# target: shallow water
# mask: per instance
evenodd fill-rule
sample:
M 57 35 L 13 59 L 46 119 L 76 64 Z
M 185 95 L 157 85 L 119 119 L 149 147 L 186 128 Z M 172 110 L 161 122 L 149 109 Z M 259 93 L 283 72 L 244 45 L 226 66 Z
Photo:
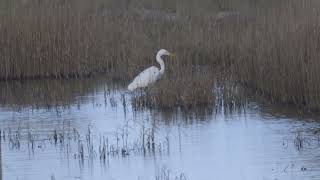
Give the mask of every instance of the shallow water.
M 0 83 L 0 128 L 2 132 L 1 147 L 1 179 L 33 180 L 38 179 L 89 179 L 113 179 L 117 180 L 138 179 L 142 180 L 161 179 L 166 179 L 164 174 L 169 174 L 171 179 L 178 177 L 182 179 L 201 180 L 224 179 L 264 180 L 285 179 L 291 180 L 320 179 L 320 135 L 318 131 L 320 124 L 316 116 L 310 117 L 300 115 L 293 110 L 276 107 L 265 106 L 251 101 L 246 107 L 233 111 L 225 111 L 223 107 L 211 112 L 192 111 L 187 113 L 181 110 L 154 110 L 147 109 L 137 110 L 133 108 L 130 102 L 132 95 L 124 90 L 121 85 L 117 85 L 104 79 L 95 79 L 59 81 L 55 80 Z M 109 154 L 101 158 L 101 147 L 107 147 Z M 108 145 L 103 146 L 103 142 Z

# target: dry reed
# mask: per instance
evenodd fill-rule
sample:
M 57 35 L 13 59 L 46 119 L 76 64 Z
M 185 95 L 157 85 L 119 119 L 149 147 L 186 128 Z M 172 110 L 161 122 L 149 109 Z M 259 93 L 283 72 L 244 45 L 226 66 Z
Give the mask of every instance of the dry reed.
M 1 7 L 0 28 L 0 76 L 2 80 L 46 77 L 61 78 L 88 76 L 97 73 L 106 72 L 108 76 L 121 80 L 127 81 L 143 69 L 154 63 L 154 53 L 162 47 L 175 52 L 179 55 L 176 60 L 167 60 L 168 72 L 157 88 L 153 87 L 147 90 L 148 97 L 139 97 L 145 100 L 136 103 L 165 106 L 181 105 L 186 107 L 203 104 L 210 104 L 213 100 L 213 81 L 220 80 L 238 83 L 256 90 L 261 94 L 275 102 L 290 103 L 310 109 L 320 109 L 319 54 L 319 35 L 320 29 L 319 14 L 320 4 L 314 0 L 246 1 L 239 4 L 236 0 L 195 1 L 191 0 L 161 1 L 140 1 L 130 0 L 112 1 L 92 0 L 94 1 L 79 0 L 31 1 L 1 0 Z

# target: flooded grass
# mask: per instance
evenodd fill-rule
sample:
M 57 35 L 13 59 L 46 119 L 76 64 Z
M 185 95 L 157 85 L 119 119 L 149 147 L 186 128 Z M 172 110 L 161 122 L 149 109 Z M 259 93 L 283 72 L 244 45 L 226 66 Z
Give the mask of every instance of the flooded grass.
M 105 163 L 109 158 L 116 157 L 124 157 L 136 155 L 140 155 L 144 156 L 151 155 L 153 156 L 158 155 L 163 155 L 168 154 L 170 150 L 169 143 L 169 136 L 165 137 L 157 137 L 154 126 L 141 125 L 138 136 L 133 134 L 137 133 L 127 124 L 113 132 L 106 133 L 110 135 L 93 133 L 91 127 L 88 127 L 87 133 L 82 135 L 75 129 L 67 131 L 55 130 L 51 133 L 45 134 L 31 130 L 26 130 L 22 131 L 19 129 L 13 131 L 10 129 L 7 131 L 1 130 L 1 137 L 5 143 L 7 142 L 10 150 L 20 150 L 22 146 L 26 146 L 30 154 L 34 155 L 39 150 L 45 151 L 53 146 L 59 149 L 66 154 L 68 158 L 78 159 L 82 163 L 86 160 L 93 161 L 91 160 L 98 159 Z
M 0 69 L 0 79 L 4 80 L 17 79 L 58 78 L 85 77 L 106 72 L 108 77 L 127 82 L 143 69 L 155 63 L 154 58 L 155 52 L 162 47 L 177 53 L 177 58 L 173 60 L 166 60 L 167 70 L 165 78 L 153 87 L 147 89 L 143 95 L 134 97 L 132 103 L 138 106 L 142 104 L 152 107 L 165 107 L 182 106 L 187 108 L 199 105 L 210 105 L 214 103 L 214 79 L 239 83 L 243 86 L 251 88 L 271 101 L 290 104 L 312 110 L 320 108 L 319 84 L 319 40 L 319 11 L 316 7 L 320 7 L 318 1 L 296 0 L 287 0 L 250 3 L 246 1 L 241 5 L 236 1 L 230 0 L 223 3 L 219 1 L 210 3 L 206 1 L 197 2 L 196 6 L 190 1 L 172 3 L 156 1 L 129 2 L 107 1 L 94 0 L 89 2 L 85 0 L 75 1 L 12 1 L 2 0 L 5 8 L 1 10 L 0 41 L 1 64 Z
M 35 97 L 23 100 L 20 105 L 17 97 L 9 101 L 15 106 L 26 106 L 23 111 L 15 111 L 15 108 L 1 107 L 1 147 L 5 174 L 15 179 L 27 176 L 31 179 L 63 179 L 67 176 L 76 179 L 131 179 L 153 179 L 162 180 L 181 179 L 205 179 L 205 177 L 216 179 L 231 179 L 239 177 L 239 167 L 244 166 L 247 179 L 255 179 L 259 177 L 265 177 L 271 179 L 291 179 L 293 172 L 295 177 L 317 179 L 319 172 L 318 160 L 312 154 L 317 155 L 319 148 L 319 125 L 316 121 L 316 117 L 300 116 L 289 111 L 284 111 L 275 106 L 265 108 L 256 102 L 244 98 L 247 90 L 232 83 L 215 82 L 213 87 L 214 101 L 209 106 L 214 108 L 202 108 L 209 105 L 196 105 L 184 108 L 156 108 L 159 104 L 151 107 L 145 106 L 136 106 L 132 105 L 132 99 L 136 94 L 128 94 L 121 87 L 114 89 L 103 81 L 87 81 L 82 79 L 62 81 L 55 86 L 50 86 L 52 90 L 56 88 L 66 89 L 59 94 L 68 96 L 65 103 L 71 103 L 69 108 L 65 109 L 59 106 L 51 108 L 42 107 L 43 97 Z M 252 166 L 267 170 L 262 173 L 252 175 Z M 25 87 L 39 86 L 22 84 L 18 92 L 13 93 L 23 94 Z M 149 89 L 136 92 L 138 96 L 151 92 L 155 86 Z M 35 109 L 26 105 L 36 101 L 41 108 Z M 22 163 L 21 158 L 29 162 L 19 169 L 14 169 Z M 25 171 L 31 164 L 42 166 L 35 166 L 29 171 Z M 53 164 L 51 169 L 41 163 L 48 164 Z M 81 90 L 81 82 L 87 87 Z M 6 87 L 3 94 L 9 89 L 15 89 Z M 227 171 L 222 170 L 228 165 Z M 222 167 L 227 162 L 233 162 Z
M 311 139 L 306 137 L 304 137 L 302 132 L 298 131 L 296 134 L 296 135 L 294 139 L 294 144 L 296 148 L 298 151 L 302 150 L 308 146 L 310 146 L 311 142 Z
M 178 175 L 171 172 L 173 171 L 168 168 L 164 166 L 162 168 L 158 169 L 158 170 L 155 176 L 155 180 L 187 180 L 187 178 L 185 174 L 183 173 L 179 173 Z
M 154 180 L 187 180 L 187 178 L 185 174 L 183 173 L 179 173 L 178 175 L 173 173 L 172 174 L 172 170 L 164 166 L 162 168 L 158 168 L 158 169 L 154 177 Z M 50 179 L 53 180 L 55 180 L 55 176 L 53 175 L 51 175 Z M 141 180 L 140 175 L 139 177 L 138 175 L 137 180 Z
M 126 159 L 131 157 L 142 156 L 161 157 L 169 155 L 170 147 L 169 136 L 163 138 L 159 138 L 154 125 L 149 126 L 146 124 L 140 125 L 139 136 L 134 136 L 131 132 L 129 123 L 126 123 L 114 131 L 109 133 L 97 134 L 89 125 L 86 134 L 81 134 L 74 128 L 70 130 L 61 130 L 55 129 L 47 134 L 42 134 L 33 130 L 23 130 L 19 129 L 15 130 L 0 130 L 0 142 L 2 142 L 1 146 L 8 145 L 10 151 L 25 151 L 25 147 L 26 145 L 29 152 L 29 158 L 36 157 L 39 152 L 46 152 L 53 148 L 64 154 L 63 158 L 72 159 L 79 162 L 80 166 L 84 166 L 85 162 L 92 163 L 97 160 L 104 165 L 111 166 L 113 165 L 108 162 L 113 158 L 115 159 L 122 158 Z M 190 178 L 184 173 L 175 171 L 165 166 L 156 168 L 154 178 L 156 180 L 186 180 Z M 293 149 L 300 152 L 306 150 L 312 144 L 317 144 L 317 142 L 313 139 L 304 135 L 303 132 L 297 131 L 296 134 L 292 134 L 292 139 L 287 144 L 291 144 Z M 290 171 L 295 165 L 292 161 L 291 164 L 285 166 L 282 172 L 286 173 Z M 180 149 L 180 155 L 181 153 L 181 137 L 180 126 L 179 124 L 178 130 Z M 300 166 L 298 168 L 301 172 L 308 171 L 310 167 Z M 55 179 L 54 173 L 52 174 L 50 179 Z M 139 175 L 136 179 L 141 179 Z

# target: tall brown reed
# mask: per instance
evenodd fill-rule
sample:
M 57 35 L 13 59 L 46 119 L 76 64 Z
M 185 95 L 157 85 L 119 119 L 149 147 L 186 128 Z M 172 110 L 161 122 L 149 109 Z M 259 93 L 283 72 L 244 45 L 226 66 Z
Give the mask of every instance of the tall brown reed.
M 30 1 L 2 0 L 5 8 L 1 8 L 0 25 L 0 78 L 4 80 L 15 79 L 48 77 L 63 78 L 85 76 L 106 71 L 108 76 L 118 79 L 125 80 L 130 79 L 140 71 L 154 63 L 154 53 L 162 47 L 175 52 L 179 55 L 176 60 L 166 60 L 168 72 L 157 88 L 148 89 L 149 94 L 157 94 L 147 101 L 151 104 L 156 104 L 165 100 L 167 105 L 181 104 L 206 104 L 212 100 L 211 94 L 213 86 L 213 78 L 221 80 L 238 82 L 257 91 L 261 94 L 276 102 L 290 103 L 310 109 L 319 109 L 320 103 L 319 62 L 319 12 L 320 4 L 315 0 L 246 1 L 240 4 L 233 0 L 223 1 L 219 0 L 211 1 L 178 0 L 174 1 L 137 1 L 133 0 L 109 1 L 95 0 L 91 1 L 81 0 Z M 202 70 L 193 71 L 195 67 Z
M 237 53 L 232 70 L 231 70 L 234 77 L 246 86 L 256 89 L 261 94 L 274 102 L 288 103 L 311 109 L 319 109 L 320 105 L 320 90 L 319 71 L 320 65 L 318 61 L 319 57 L 320 38 L 319 9 L 319 3 L 316 1 L 282 1 L 286 3 L 278 7 L 274 7 L 263 14 L 259 14 L 255 23 L 251 24 L 248 28 L 246 33 L 239 35 L 240 39 L 236 45 L 241 49 Z M 282 7 L 287 7 L 284 12 Z

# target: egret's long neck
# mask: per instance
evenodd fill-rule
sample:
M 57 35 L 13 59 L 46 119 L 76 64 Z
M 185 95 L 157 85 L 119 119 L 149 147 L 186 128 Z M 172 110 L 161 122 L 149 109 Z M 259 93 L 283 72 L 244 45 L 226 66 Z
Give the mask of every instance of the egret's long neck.
M 160 73 L 163 74 L 165 69 L 165 67 L 163 59 L 162 60 L 161 55 L 157 54 L 156 59 L 156 60 L 160 65 Z

